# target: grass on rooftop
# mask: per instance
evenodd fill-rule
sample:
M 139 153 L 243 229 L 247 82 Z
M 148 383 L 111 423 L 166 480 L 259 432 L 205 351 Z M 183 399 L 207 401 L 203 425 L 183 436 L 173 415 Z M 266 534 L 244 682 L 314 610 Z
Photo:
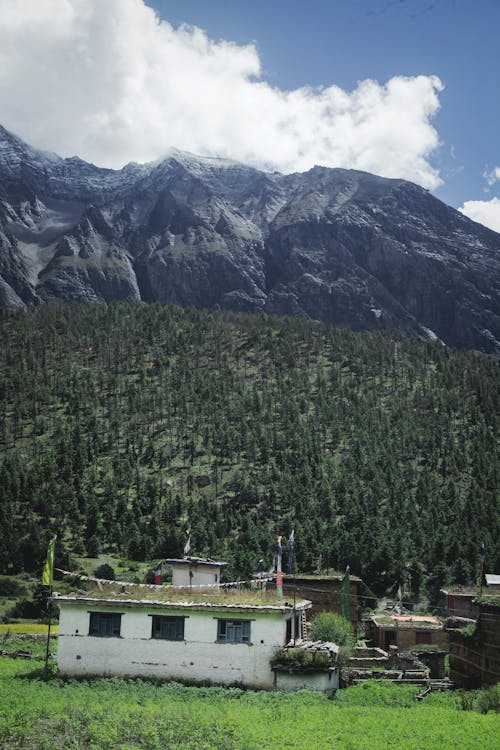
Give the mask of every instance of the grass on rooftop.
M 114 585 L 106 585 L 102 591 L 97 587 L 88 587 L 84 594 L 81 589 L 76 595 L 99 599 L 115 599 L 119 601 L 128 600 L 141 601 L 148 600 L 156 602 L 187 602 L 225 604 L 247 604 L 265 606 L 281 606 L 290 600 L 284 597 L 278 597 L 275 590 L 259 590 L 251 588 L 227 589 L 222 588 L 218 591 L 201 587 L 184 588 L 180 589 L 169 586 L 152 589 L 144 585 L 126 586 Z

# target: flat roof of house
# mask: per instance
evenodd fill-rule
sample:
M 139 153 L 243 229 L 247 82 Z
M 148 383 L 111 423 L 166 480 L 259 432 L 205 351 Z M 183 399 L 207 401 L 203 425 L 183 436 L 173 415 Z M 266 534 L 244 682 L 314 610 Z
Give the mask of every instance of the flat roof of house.
M 441 589 L 440 592 L 446 595 L 451 595 L 459 597 L 476 598 L 480 595 L 478 586 L 468 586 L 457 584 L 452 584 L 450 587 Z M 486 584 L 488 586 L 500 586 L 500 575 L 496 574 L 485 574 Z
M 440 629 L 444 626 L 437 616 L 429 615 L 402 614 L 398 615 L 380 614 L 371 616 L 376 625 L 381 627 L 415 629 L 423 628 L 428 629 Z
M 311 583 L 324 581 L 341 581 L 345 578 L 345 573 L 339 573 L 325 574 L 310 574 L 296 573 L 295 576 L 292 574 L 284 574 L 283 577 L 284 582 L 288 583 L 292 583 L 294 579 L 298 582 L 306 581 Z M 353 574 L 349 574 L 349 580 L 355 582 L 360 582 L 363 580 Z
M 488 593 L 476 598 L 475 602 L 480 606 L 484 605 L 491 606 L 496 608 L 500 608 L 500 596 L 495 596 L 493 593 L 489 594 Z
M 156 592 L 151 592 L 151 596 L 145 597 L 143 591 L 135 597 L 129 592 L 120 592 L 115 595 L 105 594 L 101 592 L 89 592 L 89 594 L 60 595 L 55 597 L 58 603 L 80 603 L 88 606 L 92 605 L 119 606 L 134 606 L 142 608 L 149 608 L 207 610 L 217 610 L 224 609 L 254 612 L 288 612 L 293 611 L 294 607 L 293 603 L 274 597 L 265 597 L 260 600 L 249 601 L 249 597 L 231 598 L 212 595 L 193 595 L 183 592 L 183 596 L 177 599 L 175 597 L 163 598 Z M 307 610 L 313 605 L 307 600 L 300 600 L 295 603 L 295 610 Z
M 440 593 L 447 595 L 458 596 L 469 598 L 475 598 L 478 594 L 478 586 L 471 586 L 453 585 L 446 589 L 440 589 Z
M 228 562 L 217 561 L 206 558 L 190 557 L 186 557 L 181 559 L 166 559 L 164 563 L 171 565 L 181 565 L 193 567 L 224 567 L 228 566 Z

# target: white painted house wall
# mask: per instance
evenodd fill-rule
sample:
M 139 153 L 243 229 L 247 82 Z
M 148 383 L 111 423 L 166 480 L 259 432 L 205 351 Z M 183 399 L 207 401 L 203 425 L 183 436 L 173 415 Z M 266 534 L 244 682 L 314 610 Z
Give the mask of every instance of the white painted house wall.
M 269 664 L 276 648 L 284 645 L 287 613 L 281 610 L 265 611 L 228 608 L 154 607 L 132 605 L 119 602 L 111 604 L 59 600 L 60 612 L 58 662 L 59 671 L 66 675 L 93 675 L 142 676 L 193 681 L 208 681 L 219 684 L 239 683 L 250 687 L 271 689 L 275 687 L 275 678 Z M 250 643 L 217 643 L 217 619 L 251 619 Z M 184 641 L 152 639 L 152 615 L 185 616 Z M 89 636 L 90 612 L 122 612 L 120 637 Z
M 337 667 L 332 667 L 331 669 L 323 671 L 305 673 L 277 671 L 275 685 L 276 689 L 286 691 L 293 691 L 304 688 L 321 692 L 329 696 L 333 695 L 339 686 L 339 672 Z
M 206 565 L 178 565 L 172 566 L 173 570 L 172 575 L 172 586 L 203 586 L 212 585 L 220 583 L 220 575 L 221 567 L 217 565 L 212 566 Z

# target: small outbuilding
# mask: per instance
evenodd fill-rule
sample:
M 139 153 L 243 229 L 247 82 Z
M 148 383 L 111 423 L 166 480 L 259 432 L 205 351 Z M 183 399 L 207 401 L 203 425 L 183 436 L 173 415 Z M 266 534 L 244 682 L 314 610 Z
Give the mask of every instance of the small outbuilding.
M 500 594 L 500 575 L 496 574 L 485 574 L 485 580 L 488 591 L 492 593 L 497 592 Z
M 446 617 L 457 618 L 463 618 L 476 620 L 479 614 L 479 609 L 475 601 L 478 594 L 478 587 L 470 587 L 460 585 L 456 585 L 443 589 L 439 592 L 445 596 Z
M 391 615 L 383 613 L 372 615 L 365 623 L 366 634 L 375 646 L 388 651 L 391 646 L 396 646 L 399 651 L 411 651 L 423 646 L 436 646 L 440 649 L 448 650 L 448 637 L 442 622 L 434 615 L 396 614 Z
M 206 586 L 215 587 L 219 585 L 221 580 L 221 573 L 223 568 L 227 567 L 228 563 L 199 557 L 185 557 L 181 559 L 169 559 L 165 560 L 165 564 L 172 566 L 172 585 L 175 587 L 191 587 Z

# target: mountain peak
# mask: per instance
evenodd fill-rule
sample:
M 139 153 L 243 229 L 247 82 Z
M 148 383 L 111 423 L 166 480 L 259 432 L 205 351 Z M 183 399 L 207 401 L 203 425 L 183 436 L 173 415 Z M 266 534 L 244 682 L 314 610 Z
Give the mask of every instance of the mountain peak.
M 412 183 L 359 171 L 316 166 L 307 172 L 287 175 L 264 172 L 233 160 L 197 155 L 174 149 L 164 159 L 146 164 L 129 163 L 120 170 L 101 169 L 76 157 L 66 159 L 33 149 L 0 125 L 0 304 L 7 306 L 38 303 L 55 299 L 106 302 L 116 299 L 153 301 L 283 315 L 301 315 L 327 323 L 349 325 L 356 329 L 401 329 L 410 335 L 441 340 L 452 345 L 500 353 L 500 235 L 480 226 Z

